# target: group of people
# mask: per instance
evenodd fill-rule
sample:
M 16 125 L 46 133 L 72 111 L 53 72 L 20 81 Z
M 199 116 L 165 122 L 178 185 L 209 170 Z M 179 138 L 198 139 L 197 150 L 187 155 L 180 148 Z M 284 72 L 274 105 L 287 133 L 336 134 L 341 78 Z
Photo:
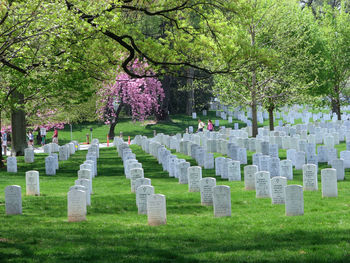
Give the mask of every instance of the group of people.
M 7 155 L 7 152 L 8 148 L 11 144 L 11 135 L 9 131 L 10 130 L 4 130 L 4 131 L 0 133 L 1 139 L 1 147 L 5 156 Z M 36 137 L 37 143 L 39 145 L 45 145 L 45 143 L 46 135 L 41 135 L 40 129 L 38 129 L 38 133 Z M 34 146 L 34 135 L 32 130 L 29 130 L 27 134 L 27 140 L 28 146 Z M 58 144 L 58 132 L 57 128 L 54 128 L 54 132 L 52 138 L 52 142 Z
M 36 137 L 37 143 L 39 145 L 45 145 L 46 138 L 46 134 L 41 134 L 40 128 L 39 130 L 38 128 L 38 133 Z M 28 143 L 29 146 L 33 146 L 34 144 L 34 136 L 33 131 L 30 130 L 27 135 Z M 54 132 L 52 138 L 52 142 L 58 144 L 58 132 L 57 128 L 54 128 Z
M 199 119 L 198 122 L 198 130 L 196 131 L 200 132 L 203 132 L 205 127 L 205 123 Z M 214 129 L 214 127 L 212 122 L 209 118 L 207 126 L 207 128 L 208 131 L 213 131 Z

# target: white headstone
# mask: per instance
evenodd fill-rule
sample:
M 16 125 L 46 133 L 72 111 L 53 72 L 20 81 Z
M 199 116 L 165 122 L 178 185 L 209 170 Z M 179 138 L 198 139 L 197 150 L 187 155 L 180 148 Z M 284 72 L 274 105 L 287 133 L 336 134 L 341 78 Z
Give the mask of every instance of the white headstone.
M 192 166 L 188 168 L 188 180 L 189 192 L 200 192 L 200 181 L 202 178 L 202 171 L 201 167 L 197 166 Z
M 228 175 L 228 180 L 231 181 L 241 181 L 241 175 L 240 162 L 238 161 L 230 161 L 227 163 Z
M 248 165 L 244 167 L 244 176 L 245 190 L 255 190 L 255 173 L 258 172 L 258 167 L 255 165 Z
M 307 164 L 303 165 L 303 183 L 304 191 L 316 191 L 318 190 L 317 175 L 317 169 L 316 165 L 312 164 Z
M 344 163 L 343 159 L 335 159 L 331 162 L 332 168 L 336 169 L 337 179 L 339 181 L 340 181 L 344 180 L 345 174 L 344 165 Z
M 164 195 L 160 194 L 152 194 L 148 196 L 147 201 L 147 208 L 148 224 L 152 226 L 163 225 L 161 224 L 166 224 L 166 199 Z
M 50 155 L 51 153 L 51 145 L 49 144 L 47 144 L 43 146 L 44 150 L 44 153 L 46 153 Z
M 10 185 L 5 188 L 5 200 L 6 214 L 9 215 L 22 214 L 22 206 L 21 191 L 21 187 L 17 185 Z
M 131 181 L 130 179 L 131 185 L 131 192 L 136 192 L 135 185 L 135 181 L 140 178 L 144 178 L 144 172 L 142 168 L 134 168 L 130 170 L 130 177 Z
M 200 185 L 201 203 L 203 205 L 209 206 L 213 205 L 213 191 L 212 189 L 215 185 L 216 187 L 216 179 L 211 177 L 205 177 L 207 178 L 202 178 L 200 181 Z
M 12 173 L 17 173 L 17 161 L 16 157 L 8 157 L 7 160 L 7 172 Z
M 215 175 L 217 176 L 221 176 L 223 172 L 222 169 L 223 165 L 225 161 L 225 158 L 223 157 L 218 157 L 216 158 L 215 159 Z
M 90 185 L 89 188 L 90 193 L 93 194 L 92 181 L 92 177 L 91 170 L 83 169 L 79 170 L 78 171 L 78 179 L 85 179 L 89 180 Z
M 280 162 L 280 176 L 285 177 L 289 180 L 293 180 L 293 172 L 292 161 L 290 160 L 283 160 L 281 161 Z
M 37 171 L 28 171 L 24 174 L 26 174 L 26 195 L 32 195 L 39 196 L 40 194 L 39 176 L 39 172 Z
M 270 173 L 265 171 L 260 171 L 255 174 L 255 180 L 256 194 L 256 198 L 270 198 L 271 196 L 271 190 L 270 177 Z
M 68 221 L 71 222 L 85 221 L 86 219 L 86 192 L 81 190 L 78 190 L 74 188 L 72 188 L 68 193 Z
M 300 152 L 296 152 L 295 159 L 295 168 L 296 170 L 300 170 L 303 168 L 303 164 L 304 165 L 306 160 L 305 159 L 305 152 L 298 151 Z
M 218 186 L 215 186 L 212 188 L 213 194 L 214 217 L 220 217 L 231 216 L 231 201 L 230 186 L 220 185 Z
M 91 206 L 91 198 L 90 194 L 91 196 L 90 189 L 90 180 L 86 179 L 79 179 L 75 180 L 75 185 L 85 186 L 84 187 L 86 188 L 84 189 L 79 189 L 77 190 L 82 190 L 86 192 L 86 204 L 87 206 Z
M 321 173 L 322 193 L 322 197 L 336 197 L 338 196 L 337 181 L 337 177 L 336 170 L 332 168 L 321 169 Z
M 147 214 L 147 197 L 150 195 L 154 194 L 154 187 L 150 185 L 142 185 L 138 187 L 136 191 L 136 202 L 138 209 L 138 213 L 141 214 Z
M 59 164 L 58 157 L 57 153 L 51 153 L 50 157 L 51 156 L 54 158 L 55 168 L 57 171 L 59 168 Z
M 280 176 L 280 159 L 277 157 L 271 157 L 269 163 L 269 168 L 270 176 L 271 178 Z
M 204 169 L 214 169 L 214 157 L 213 153 L 209 153 L 205 152 L 204 157 Z
M 271 180 L 271 194 L 272 204 L 285 204 L 285 188 L 287 185 L 287 178 L 283 177 L 273 177 Z
M 286 216 L 294 216 L 303 215 L 304 213 L 304 208 L 303 191 L 303 187 L 299 185 L 289 185 L 285 187 L 285 212 Z
M 181 164 L 180 162 L 178 169 L 179 167 L 179 184 L 188 184 L 188 168 L 190 167 L 190 163 L 188 162 L 182 162 Z
M 67 149 L 65 145 L 64 146 L 60 146 L 59 149 L 59 160 L 62 161 L 67 160 L 68 158 L 67 153 Z
M 151 185 L 151 179 L 147 178 L 139 178 L 135 180 L 134 184 L 135 192 L 137 191 L 137 188 L 143 185 Z
M 56 173 L 56 167 L 55 158 L 51 156 L 49 156 L 45 158 L 45 167 L 46 175 L 55 175 Z
M 26 148 L 24 151 L 25 159 L 25 163 L 33 163 L 34 161 L 34 149 L 32 148 Z

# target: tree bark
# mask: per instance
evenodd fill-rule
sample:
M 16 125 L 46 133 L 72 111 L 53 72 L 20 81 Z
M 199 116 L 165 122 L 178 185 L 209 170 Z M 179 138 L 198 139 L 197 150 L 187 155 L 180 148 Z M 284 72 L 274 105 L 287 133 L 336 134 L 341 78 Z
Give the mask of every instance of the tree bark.
M 251 88 L 252 106 L 252 136 L 255 137 L 257 136 L 258 132 L 257 113 L 257 104 L 256 95 L 257 97 L 256 90 L 256 86 L 257 82 L 256 77 L 256 65 L 253 65 L 252 70 L 252 84 Z M 252 26 L 250 30 L 251 40 L 251 46 L 254 47 L 255 45 L 255 35 L 254 26 Z
M 109 134 L 108 132 L 109 139 L 114 139 L 115 135 L 115 131 L 114 131 L 116 126 L 118 122 L 120 113 L 123 106 L 122 103 L 121 103 L 118 108 L 116 113 L 116 117 L 111 121 L 110 125 Z
M 164 76 L 164 77 L 161 82 L 162 82 L 162 86 L 164 91 L 164 98 L 160 106 L 160 108 L 159 112 L 155 114 L 157 121 L 166 120 L 170 119 L 169 118 L 169 113 L 168 115 L 169 109 L 170 96 L 170 91 L 173 81 L 173 77 L 171 76 Z
M 186 114 L 190 116 L 192 115 L 194 104 L 194 92 L 193 88 L 191 88 L 188 93 L 188 96 L 186 108 Z M 193 68 L 189 68 L 187 71 L 187 77 L 188 77 L 187 81 L 187 85 L 188 87 L 192 87 L 193 84 L 194 70 Z
M 18 103 L 20 106 L 16 108 L 12 109 L 11 113 L 12 139 L 11 137 L 12 147 L 12 155 L 19 156 L 24 155 L 24 150 L 27 146 L 26 139 L 26 124 L 24 106 L 24 95 L 18 91 L 14 91 L 12 95 L 12 97 L 16 103 Z
M 252 102 L 252 136 L 255 137 L 257 136 L 258 132 L 257 113 L 257 109 L 256 90 L 256 75 L 255 68 L 252 73 L 252 88 L 251 92 Z
M 334 90 L 335 96 L 331 98 L 332 110 L 333 113 L 334 111 L 337 115 L 338 120 L 341 120 L 341 113 L 340 96 L 340 92 L 339 85 L 335 85 L 334 88 Z
M 273 131 L 274 129 L 274 115 L 273 113 L 274 107 L 275 106 L 271 105 L 268 107 L 269 119 L 269 125 L 270 131 Z

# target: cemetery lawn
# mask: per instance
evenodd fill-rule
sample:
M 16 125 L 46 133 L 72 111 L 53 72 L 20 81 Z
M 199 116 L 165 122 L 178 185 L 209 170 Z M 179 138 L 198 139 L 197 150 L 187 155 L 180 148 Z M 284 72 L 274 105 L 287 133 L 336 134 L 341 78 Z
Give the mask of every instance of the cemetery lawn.
M 167 225 L 152 227 L 147 225 L 147 216 L 137 214 L 134 194 L 130 192 L 130 183 L 123 174 L 122 163 L 114 148 L 101 148 L 98 163 L 98 175 L 93 181 L 94 194 L 91 198 L 92 205 L 88 210 L 86 222 L 72 223 L 67 222 L 67 191 L 77 177 L 77 172 L 86 155 L 86 151 L 79 151 L 67 161 L 61 161 L 57 176 L 46 176 L 44 169 L 45 154 L 36 155 L 34 164 L 24 164 L 23 157 L 18 157 L 18 174 L 8 174 L 5 170 L 0 170 L 0 249 L 0 262 L 350 262 L 350 195 L 349 170 L 346 171 L 346 180 L 338 183 L 339 198 L 321 198 L 321 190 L 314 192 L 304 192 L 305 216 L 285 217 L 284 205 L 271 205 L 271 199 L 255 199 L 255 191 L 245 191 L 243 182 L 229 182 L 216 177 L 217 184 L 231 186 L 232 217 L 214 218 L 212 207 L 200 206 L 200 193 L 189 193 L 186 185 L 179 185 L 176 178 L 169 178 L 154 158 L 143 152 L 139 146 L 130 146 L 143 166 L 146 176 L 151 179 L 156 192 L 166 195 L 167 213 Z M 4 190 L 7 185 L 20 185 L 22 189 L 23 215 L 5 216 Z M 40 171 L 40 196 L 25 196 L 25 171 L 34 169 Z M 302 184 L 301 171 L 294 171 L 294 179 L 287 184 Z M 214 177 L 214 170 L 203 170 L 203 177 L 210 176 Z M 191 158 L 178 154 L 194 164 Z M 250 163 L 252 153 L 248 151 Z M 319 190 L 321 188 L 319 174 Z M 339 148 L 345 148 L 343 143 Z
M 156 122 L 153 120 L 147 120 L 144 122 L 134 122 L 129 118 L 121 118 L 115 128 L 115 135 L 119 136 L 121 131 L 123 134 L 124 140 L 127 140 L 129 135 L 133 139 L 138 133 L 153 138 L 154 130 L 158 133 L 173 134 L 180 133 L 184 133 L 189 126 L 193 126 L 195 132 L 198 126 L 198 119 L 192 119 L 191 117 L 184 114 L 176 114 L 174 115 L 170 115 L 170 120 Z M 82 143 L 86 141 L 86 135 L 91 136 L 90 128 L 92 128 L 92 134 L 93 138 L 98 138 L 100 142 L 107 142 L 107 135 L 109 131 L 109 126 L 102 123 L 85 123 L 83 124 L 72 124 L 72 140 L 76 140 Z M 62 144 L 69 143 L 71 140 L 70 126 L 66 124 L 64 129 L 59 131 L 59 143 Z M 215 116 L 215 111 L 208 111 L 208 116 L 197 116 L 207 124 L 209 118 L 213 121 L 219 118 Z M 228 120 L 224 120 L 220 119 L 220 126 L 224 126 L 234 128 L 234 123 L 228 123 Z M 53 134 L 53 129 L 47 132 L 47 141 L 50 142 Z M 239 128 L 245 127 L 246 124 L 238 120 L 233 120 L 233 122 L 239 123 Z M 263 125 L 268 125 L 268 120 L 266 120 Z M 278 119 L 274 124 L 278 125 Z M 215 127 L 215 131 L 220 128 Z M 38 133 L 34 132 L 35 136 Z

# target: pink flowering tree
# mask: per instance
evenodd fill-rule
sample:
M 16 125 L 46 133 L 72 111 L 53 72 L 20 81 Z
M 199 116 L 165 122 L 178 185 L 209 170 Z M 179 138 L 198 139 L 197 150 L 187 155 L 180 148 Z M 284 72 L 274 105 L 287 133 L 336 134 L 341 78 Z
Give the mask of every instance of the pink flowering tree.
M 160 82 L 155 77 L 139 78 L 132 78 L 127 74 L 123 72 L 117 74 L 115 80 L 111 83 L 103 85 L 97 92 L 98 97 L 97 104 L 97 113 L 99 119 L 110 125 L 109 136 L 111 138 L 115 137 L 114 129 L 117 124 L 120 113 L 123 107 L 127 105 L 131 108 L 131 111 L 133 120 L 137 120 L 142 121 L 160 110 L 160 104 L 164 97 L 164 92 Z M 131 70 L 140 73 L 147 73 L 149 76 L 153 71 L 146 70 L 148 66 L 147 63 L 135 61 Z
M 35 130 L 42 128 L 44 128 L 48 130 L 55 128 L 60 129 L 64 129 L 64 125 L 67 123 L 66 118 L 67 118 L 66 113 L 62 109 L 54 108 L 50 108 L 44 109 L 38 109 L 35 111 L 31 112 L 31 113 L 27 111 L 27 124 L 28 128 Z

